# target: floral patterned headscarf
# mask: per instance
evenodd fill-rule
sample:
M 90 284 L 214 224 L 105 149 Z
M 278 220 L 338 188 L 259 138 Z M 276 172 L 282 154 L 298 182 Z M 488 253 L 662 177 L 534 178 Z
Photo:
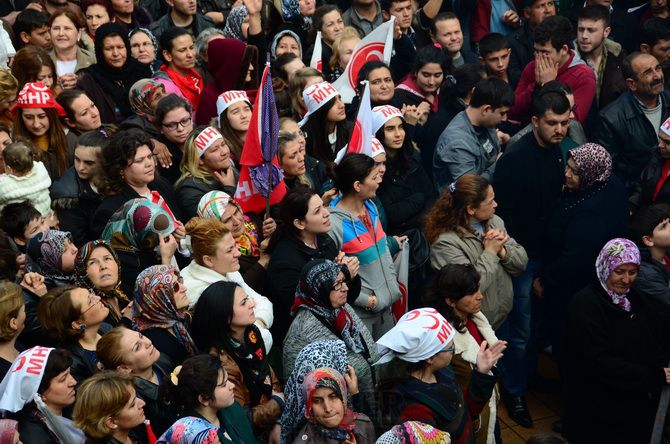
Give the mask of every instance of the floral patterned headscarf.
M 569 151 L 569 156 L 573 158 L 577 167 L 577 174 L 579 177 L 579 185 L 580 189 L 585 189 L 598 182 L 603 183 L 607 181 L 611 174 L 612 170 L 612 160 L 610 155 L 606 149 L 600 145 L 593 143 L 587 143 Z
M 287 442 L 292 433 L 305 423 L 305 410 L 306 400 L 303 385 L 306 375 L 312 371 L 321 367 L 327 367 L 334 369 L 343 374 L 348 369 L 347 348 L 342 340 L 321 340 L 306 345 L 298 354 L 295 360 L 295 366 L 284 387 L 285 402 L 286 406 L 281 415 L 282 435 L 282 442 Z
M 153 122 L 154 118 L 154 111 L 151 106 L 157 94 L 166 95 L 165 86 L 161 83 L 152 79 L 141 79 L 132 85 L 129 91 L 129 95 L 130 107 L 135 114 L 141 117 L 146 117 L 148 120 Z
M 242 34 L 242 25 L 244 21 L 248 14 L 246 6 L 242 5 L 232 9 L 227 17 L 225 26 L 223 31 L 226 36 L 230 38 L 234 38 L 243 42 L 246 40 Z
M 157 444 L 211 444 L 215 442 L 219 431 L 219 427 L 202 418 L 189 416 L 182 418 L 177 421 L 158 439 Z
M 380 436 L 375 444 L 416 444 L 420 443 L 427 444 L 449 444 L 451 441 L 449 433 L 439 430 L 430 425 L 416 421 L 407 421 L 394 427 Z
M 29 240 L 26 247 L 27 259 L 26 270 L 38 272 L 48 279 L 62 282 L 68 284 L 72 284 L 76 281 L 73 273 L 64 273 L 62 270 L 62 257 L 66 247 L 66 240 L 72 241 L 71 233 L 67 232 L 52 229 L 38 233 Z
M 347 408 L 347 390 L 344 378 L 339 372 L 331 368 L 322 367 L 312 371 L 306 375 L 303 386 L 306 403 L 305 408 L 305 417 L 309 422 L 318 426 L 324 435 L 339 442 L 347 441 L 353 432 L 358 414 Z M 321 426 L 313 415 L 312 404 L 312 398 L 315 390 L 319 388 L 327 388 L 332 390 L 343 402 L 345 411 L 343 419 L 336 428 L 326 428 Z
M 147 199 L 137 198 L 127 202 L 112 215 L 103 232 L 102 239 L 110 243 L 115 250 L 136 254 L 142 251 L 152 250 L 159 245 L 158 235 L 165 237 L 171 234 L 174 230 L 173 220 L 170 214 L 161 206 Z
M 197 213 L 199 217 L 221 220 L 226 209 L 230 205 L 235 206 L 237 210 L 243 213 L 239 204 L 229 195 L 222 191 L 210 191 L 201 198 L 198 204 Z M 240 251 L 243 256 L 256 257 L 260 257 L 259 240 L 256 225 L 244 214 L 244 226 L 242 234 L 234 239 Z
M 596 260 L 596 270 L 597 276 L 602 287 L 611 298 L 614 304 L 619 306 L 628 312 L 632 311 L 630 302 L 626 296 L 628 292 L 620 294 L 608 289 L 606 284 L 607 280 L 613 271 L 618 267 L 625 264 L 633 264 L 639 266 L 641 261 L 639 249 L 632 241 L 622 238 L 616 238 L 607 242 L 599 254 Z
M 171 330 L 177 339 L 191 356 L 198 352 L 187 328 L 187 324 L 190 320 L 187 307 L 177 309 L 174 297 L 174 286 L 178 269 L 171 265 L 155 265 L 146 269 L 137 276 L 135 288 L 133 311 L 133 317 L 140 332 L 150 328 L 161 328 Z

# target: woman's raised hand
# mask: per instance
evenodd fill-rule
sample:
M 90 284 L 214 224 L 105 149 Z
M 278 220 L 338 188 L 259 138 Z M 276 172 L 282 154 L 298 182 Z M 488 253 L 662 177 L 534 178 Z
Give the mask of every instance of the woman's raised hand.
M 476 364 L 478 373 L 488 374 L 499 359 L 503 356 L 503 352 L 507 346 L 507 342 L 500 340 L 490 347 L 486 341 L 482 341 L 479 352 L 477 353 Z

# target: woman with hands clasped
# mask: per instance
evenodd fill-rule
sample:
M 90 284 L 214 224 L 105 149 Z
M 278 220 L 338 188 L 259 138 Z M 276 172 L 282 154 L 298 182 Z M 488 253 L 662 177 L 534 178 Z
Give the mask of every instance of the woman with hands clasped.
M 454 355 L 456 330 L 440 313 L 430 308 L 421 308 L 406 313 L 390 331 L 377 341 L 378 351 L 381 357 L 375 365 L 391 362 L 395 358 L 405 363 L 407 375 L 399 379 L 382 381 L 381 408 L 384 422 L 380 425 L 384 427 L 410 420 L 427 423 L 451 434 L 452 443 L 465 443 L 474 442 L 476 433 L 474 421 L 479 415 L 491 397 L 497 378 L 490 373 L 507 346 L 504 340 L 491 345 L 483 340 L 476 354 L 476 362 L 465 391 L 458 386 L 451 371 L 447 369 Z
M 425 225 L 426 238 L 431 244 L 430 258 L 432 267 L 438 271 L 447 264 L 472 264 L 481 276 L 480 288 L 485 297 L 482 306 L 482 311 L 494 329 L 499 328 L 512 308 L 513 297 L 512 278 L 525 270 L 528 258 L 524 248 L 507 234 L 504 223 L 495 213 L 496 203 L 493 188 L 484 177 L 472 175 L 464 175 L 446 189 L 426 216 Z

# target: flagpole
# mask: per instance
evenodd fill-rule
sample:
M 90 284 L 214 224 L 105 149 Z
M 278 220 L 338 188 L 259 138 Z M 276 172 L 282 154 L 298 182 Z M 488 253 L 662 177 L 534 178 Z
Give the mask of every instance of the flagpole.
M 270 218 L 270 203 L 272 192 L 272 158 L 265 162 L 268 170 L 268 189 L 269 191 L 266 197 L 266 205 L 265 218 Z M 270 57 L 271 57 L 270 53 L 266 53 L 266 67 L 269 73 L 270 67 Z M 276 107 L 276 103 L 274 106 Z M 262 89 L 262 84 L 261 87 Z

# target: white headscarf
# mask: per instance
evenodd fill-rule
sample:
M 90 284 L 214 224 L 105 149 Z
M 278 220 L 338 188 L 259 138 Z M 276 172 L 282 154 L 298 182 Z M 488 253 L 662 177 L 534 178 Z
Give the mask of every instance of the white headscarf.
M 374 364 L 377 365 L 389 362 L 396 357 L 404 361 L 416 363 L 432 357 L 445 348 L 455 337 L 456 331 L 437 310 L 430 308 L 423 308 L 413 310 L 403 315 L 395 326 L 377 341 L 378 354 L 382 357 Z
M 26 404 L 33 400 L 38 391 L 46 366 L 49 355 L 55 349 L 51 348 L 36 346 L 21 353 L 14 361 L 10 369 L 0 384 L 0 411 L 19 412 Z

